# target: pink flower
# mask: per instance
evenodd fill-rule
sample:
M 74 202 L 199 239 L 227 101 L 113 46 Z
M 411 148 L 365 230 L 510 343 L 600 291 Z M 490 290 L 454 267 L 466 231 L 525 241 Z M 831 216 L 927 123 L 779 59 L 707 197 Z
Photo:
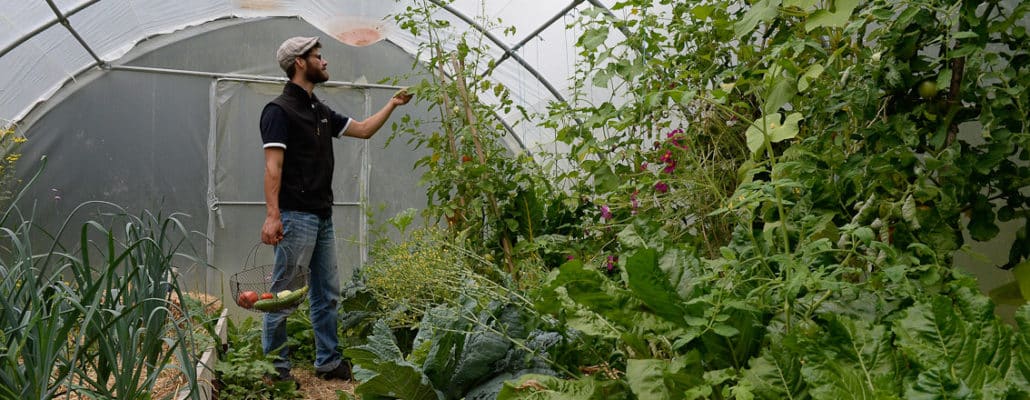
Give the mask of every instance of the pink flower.
M 648 165 L 648 163 L 646 162 L 642 162 L 640 168 L 641 171 L 645 171 L 647 169 Z
M 669 174 L 673 173 L 675 171 L 676 163 L 675 161 L 671 161 L 663 170 L 663 172 Z
M 669 188 L 667 184 L 663 182 L 659 181 L 654 186 L 654 188 L 657 192 L 661 193 L 665 193 L 667 192 Z
M 667 150 L 661 157 L 660 160 L 661 162 L 666 163 L 674 162 L 671 151 Z
M 601 205 L 600 208 L 602 218 L 606 221 L 611 220 L 613 217 L 608 206 L 606 205 Z
M 639 203 L 637 197 L 638 191 L 634 191 L 630 198 L 631 200 L 631 208 L 632 206 L 631 214 L 636 216 L 639 205 Z
M 607 257 L 607 261 L 605 267 L 606 267 L 606 271 L 610 274 L 615 272 L 616 268 L 615 268 L 618 261 L 618 256 L 614 256 L 610 255 L 608 256 Z
M 574 260 L 575 258 L 572 254 L 566 256 L 566 260 L 569 261 Z

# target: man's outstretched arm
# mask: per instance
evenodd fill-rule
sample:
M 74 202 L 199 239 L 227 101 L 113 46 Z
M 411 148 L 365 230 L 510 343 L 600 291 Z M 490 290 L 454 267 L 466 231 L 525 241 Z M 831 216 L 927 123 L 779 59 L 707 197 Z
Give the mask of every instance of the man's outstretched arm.
M 368 118 L 362 121 L 352 121 L 346 128 L 342 135 L 363 139 L 367 139 L 373 136 L 386 122 L 396 107 L 403 105 L 408 103 L 413 96 L 409 94 L 401 94 L 391 98 L 380 110 Z

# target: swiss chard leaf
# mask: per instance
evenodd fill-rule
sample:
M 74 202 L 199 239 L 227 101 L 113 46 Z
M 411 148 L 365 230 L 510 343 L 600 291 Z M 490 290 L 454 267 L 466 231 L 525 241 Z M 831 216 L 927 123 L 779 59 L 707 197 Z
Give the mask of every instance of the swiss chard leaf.
M 826 333 L 812 346 L 808 346 L 809 359 L 802 369 L 805 379 L 812 387 L 810 393 L 814 399 L 831 399 L 854 398 L 881 399 L 897 398 L 901 388 L 899 383 L 903 373 L 902 367 L 894 354 L 894 348 L 891 344 L 892 335 L 886 326 L 853 319 L 843 316 L 830 315 L 826 328 Z
M 641 399 L 678 399 L 688 390 L 704 383 L 701 378 L 704 372 L 698 352 L 693 352 L 688 355 L 671 359 L 631 359 L 627 361 L 626 381 L 634 394 Z
M 775 340 L 761 352 L 761 356 L 750 359 L 749 368 L 743 371 L 741 381 L 735 391 L 747 392 L 759 399 L 794 399 L 805 398 L 809 396 L 809 388 L 802 376 L 801 372 L 802 366 L 800 357 L 797 352 L 789 350 L 785 344 L 784 340 Z
M 957 301 L 945 296 L 935 296 L 927 302 L 919 302 L 903 312 L 903 317 L 895 322 L 894 330 L 899 348 L 921 371 L 917 379 L 906 391 L 906 396 L 947 393 L 960 396 L 969 390 L 978 397 L 999 395 L 1011 389 L 1011 383 L 1004 381 L 1011 364 L 1011 330 L 986 311 L 991 310 L 990 304 L 979 300 L 982 296 L 965 287 L 958 290 L 953 296 Z
M 687 327 L 684 317 L 688 314 L 683 301 L 678 295 L 676 288 L 672 286 L 666 273 L 659 268 L 656 251 L 652 249 L 645 249 L 636 253 L 627 260 L 626 269 L 629 276 L 629 286 L 634 296 L 643 302 L 657 315 L 669 321 Z
M 588 376 L 573 380 L 568 380 L 546 375 L 526 374 L 513 381 L 506 382 L 498 395 L 496 400 L 512 400 L 523 399 L 546 400 L 600 400 L 625 398 L 625 389 L 619 386 L 620 381 L 599 381 L 592 376 Z

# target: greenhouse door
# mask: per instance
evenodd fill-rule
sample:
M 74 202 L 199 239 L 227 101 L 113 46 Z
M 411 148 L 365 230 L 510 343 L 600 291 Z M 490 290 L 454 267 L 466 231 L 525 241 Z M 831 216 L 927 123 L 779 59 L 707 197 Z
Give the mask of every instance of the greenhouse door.
M 264 155 L 259 128 L 260 113 L 265 105 L 281 93 L 284 83 L 235 80 L 214 80 L 211 90 L 211 132 L 208 145 L 208 195 L 209 214 L 207 259 L 214 267 L 207 278 L 209 294 L 220 293 L 228 299 L 228 284 L 230 276 L 248 266 L 271 264 L 273 255 L 272 246 L 260 244 L 260 232 L 266 213 L 263 188 Z M 366 219 L 361 200 L 368 198 L 368 141 L 348 138 L 334 140 L 335 166 L 333 184 L 334 199 L 333 218 L 335 224 L 337 259 L 342 281 L 349 281 L 354 270 L 365 257 Z M 368 113 L 366 90 L 336 87 L 319 87 L 317 93 L 322 101 L 341 114 L 364 118 Z

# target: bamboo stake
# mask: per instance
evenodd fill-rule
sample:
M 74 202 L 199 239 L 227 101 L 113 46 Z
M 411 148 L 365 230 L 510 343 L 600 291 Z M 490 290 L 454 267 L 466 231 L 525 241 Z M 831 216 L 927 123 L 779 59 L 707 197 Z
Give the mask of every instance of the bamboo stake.
M 473 141 L 479 162 L 485 164 L 486 160 L 480 139 L 477 127 L 477 121 L 473 111 L 464 76 L 464 65 L 453 53 L 450 60 L 455 71 L 455 75 L 465 110 L 466 117 Z M 502 248 L 504 253 L 505 261 L 507 271 L 517 283 L 518 280 L 512 257 L 512 249 L 511 240 L 506 231 L 502 229 L 501 232 Z M 488 197 L 493 212 L 496 218 L 500 218 L 500 211 L 495 196 L 489 192 Z
M 436 60 L 438 60 L 436 67 L 439 74 L 441 86 L 440 96 L 444 106 L 441 111 L 441 116 L 448 143 L 448 148 L 453 159 L 460 160 L 461 156 L 458 151 L 454 131 L 451 122 L 452 111 L 448 94 L 446 89 L 447 79 L 444 69 L 445 62 L 442 49 L 436 45 Z M 458 207 L 454 212 L 453 217 L 447 218 L 449 227 L 453 228 L 455 232 L 461 231 L 464 227 L 464 212 L 467 203 L 465 196 L 464 184 L 460 183 L 455 185 Z

